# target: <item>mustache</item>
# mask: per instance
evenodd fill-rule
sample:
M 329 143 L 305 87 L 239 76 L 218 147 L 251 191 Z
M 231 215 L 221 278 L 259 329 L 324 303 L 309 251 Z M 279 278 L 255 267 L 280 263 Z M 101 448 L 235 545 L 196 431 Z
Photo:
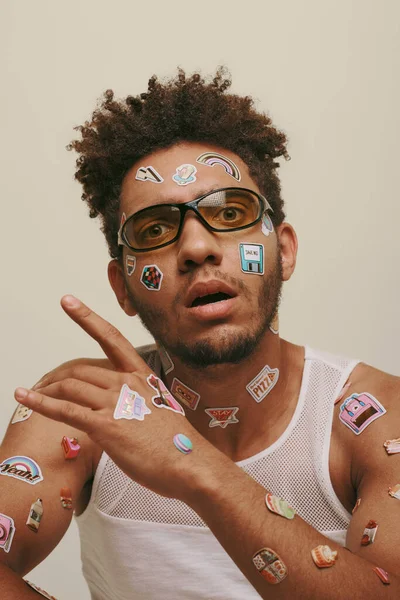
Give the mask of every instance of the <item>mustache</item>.
M 251 299 L 251 292 L 244 282 L 240 279 L 233 277 L 218 269 L 205 269 L 200 274 L 196 272 L 189 273 L 188 278 L 185 284 L 185 289 L 176 293 L 173 304 L 176 305 L 181 303 L 188 288 L 199 279 L 209 279 L 214 278 L 227 283 L 234 288 L 240 291 L 247 299 Z

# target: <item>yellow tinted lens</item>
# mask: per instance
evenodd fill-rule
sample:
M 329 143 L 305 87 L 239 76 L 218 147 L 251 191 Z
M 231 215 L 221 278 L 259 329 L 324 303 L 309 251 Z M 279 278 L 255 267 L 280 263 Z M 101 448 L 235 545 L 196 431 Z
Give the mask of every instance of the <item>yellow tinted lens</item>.
M 166 205 L 164 206 L 156 206 L 140 212 L 127 221 L 125 229 L 125 233 L 128 243 L 133 247 L 139 249 L 147 249 L 159 246 L 168 242 L 175 237 L 179 227 L 180 217 L 180 211 L 175 207 Z
M 237 189 L 239 190 L 231 190 L 217 191 L 207 196 L 199 202 L 198 209 L 200 213 L 210 226 L 221 230 L 244 227 L 256 221 L 260 214 L 260 205 L 258 197 L 253 193 Z

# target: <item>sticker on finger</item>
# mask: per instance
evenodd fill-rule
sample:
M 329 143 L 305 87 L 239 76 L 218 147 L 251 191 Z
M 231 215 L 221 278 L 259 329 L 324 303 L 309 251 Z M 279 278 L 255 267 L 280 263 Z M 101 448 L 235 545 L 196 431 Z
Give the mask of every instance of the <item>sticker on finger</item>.
M 339 420 L 357 435 L 361 434 L 372 422 L 386 413 L 386 410 L 375 397 L 368 393 L 364 392 L 358 394 L 354 393 L 344 401 L 339 410 Z
M 192 410 L 196 410 L 197 407 L 200 400 L 200 395 L 192 389 L 177 378 L 175 377 L 172 382 L 171 389 L 172 395 Z
M 123 384 L 119 396 L 113 415 L 114 419 L 126 419 L 130 420 L 135 419 L 140 421 L 144 420 L 145 415 L 151 414 L 151 410 L 147 406 L 144 398 L 140 396 L 137 392 L 131 390 L 127 384 Z
M 248 392 L 254 399 L 258 403 L 260 402 L 269 394 L 276 384 L 279 378 L 279 370 L 276 368 L 272 369 L 267 364 L 260 372 L 256 377 L 247 384 L 246 389 Z
M 33 411 L 34 410 L 30 409 L 22 404 L 18 404 L 18 405 L 13 415 L 11 422 L 11 424 L 15 424 L 16 423 L 25 421 L 32 415 Z
M 147 381 L 150 387 L 157 391 L 157 395 L 152 397 L 152 403 L 158 408 L 164 408 L 180 414 L 185 415 L 184 409 L 182 407 L 175 399 L 170 392 L 166 387 L 162 380 L 153 374 L 151 374 L 147 377 Z
M 211 420 L 209 423 L 209 427 L 211 428 L 219 426 L 224 429 L 230 424 L 235 424 L 240 421 L 235 416 L 239 409 L 238 407 L 225 407 L 223 408 L 213 408 L 205 409 L 206 414 L 210 416 Z
M 163 277 L 163 274 L 159 268 L 155 265 L 146 265 L 143 269 L 140 281 L 148 290 L 153 291 L 158 291 L 161 289 L 161 285 Z
M 4 552 L 8 553 L 10 550 L 15 532 L 15 525 L 13 519 L 7 515 L 0 513 L 0 547 Z
M 239 243 L 239 252 L 240 256 L 241 268 L 244 273 L 249 273 L 261 275 L 264 273 L 264 246 L 261 244 L 257 244 Z
M 39 465 L 31 458 L 24 456 L 15 456 L 5 459 L 0 465 L 0 475 L 9 476 L 27 483 L 34 485 L 42 481 L 43 481 L 43 476 Z
M 131 276 L 135 270 L 136 264 L 136 257 L 131 255 L 126 254 L 125 263 L 126 271 L 128 276 Z
M 264 548 L 255 553 L 252 559 L 254 565 L 264 579 L 271 584 L 277 584 L 284 580 L 287 575 L 287 567 L 283 561 L 276 552 L 269 548 Z

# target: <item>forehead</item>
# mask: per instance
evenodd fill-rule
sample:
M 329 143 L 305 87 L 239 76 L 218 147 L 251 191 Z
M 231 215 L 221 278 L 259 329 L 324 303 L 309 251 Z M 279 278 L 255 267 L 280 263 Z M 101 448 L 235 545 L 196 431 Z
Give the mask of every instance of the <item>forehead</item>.
M 226 187 L 240 187 L 253 189 L 259 193 L 259 188 L 251 178 L 246 164 L 240 157 L 228 150 L 209 144 L 201 143 L 182 142 L 168 148 L 159 150 L 144 157 L 133 165 L 122 182 L 120 213 L 124 212 L 128 215 L 150 205 L 167 202 L 179 203 L 189 201 L 211 190 Z M 187 168 L 180 169 L 185 164 Z

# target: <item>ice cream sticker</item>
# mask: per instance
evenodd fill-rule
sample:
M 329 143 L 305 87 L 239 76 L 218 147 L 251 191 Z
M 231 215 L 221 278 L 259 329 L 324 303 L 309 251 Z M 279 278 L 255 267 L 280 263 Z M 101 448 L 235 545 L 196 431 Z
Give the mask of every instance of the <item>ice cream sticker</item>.
M 176 172 L 172 178 L 178 185 L 182 186 L 187 185 L 196 181 L 196 175 L 197 170 L 195 166 L 190 164 L 183 164 L 176 168 Z

